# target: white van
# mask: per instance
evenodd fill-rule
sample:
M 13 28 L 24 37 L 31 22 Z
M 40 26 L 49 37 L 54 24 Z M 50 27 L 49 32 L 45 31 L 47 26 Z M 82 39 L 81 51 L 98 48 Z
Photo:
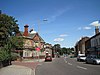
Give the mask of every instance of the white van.
M 86 58 L 85 54 L 79 54 L 77 57 L 77 61 L 85 61 L 86 59 Z

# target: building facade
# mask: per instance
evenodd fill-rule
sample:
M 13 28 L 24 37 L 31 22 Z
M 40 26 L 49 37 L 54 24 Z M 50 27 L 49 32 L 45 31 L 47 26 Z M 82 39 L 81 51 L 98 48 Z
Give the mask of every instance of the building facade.
M 48 43 L 46 43 L 44 47 L 45 51 L 45 55 L 46 53 L 51 55 L 52 57 L 52 45 Z
M 76 43 L 75 48 L 75 56 L 77 56 L 79 54 L 85 54 L 85 48 L 86 44 L 84 43 L 90 38 L 88 37 L 83 37 Z
M 26 25 L 24 27 L 24 33 L 21 33 L 22 36 L 24 40 L 22 41 L 24 42 L 23 49 L 23 56 L 21 57 L 26 58 L 31 58 L 35 56 L 38 56 L 36 55 L 40 53 L 40 51 L 35 50 L 38 48 L 40 50 L 42 50 L 44 48 L 45 42 L 39 35 L 38 33 L 33 30 L 33 28 L 29 33 L 28 28 L 30 26 Z M 18 35 L 19 35 L 19 34 L 18 33 Z
M 95 35 L 90 38 L 90 39 L 86 41 L 86 55 L 97 55 L 95 56 L 100 57 L 100 34 L 98 25 L 96 25 L 95 28 Z
M 97 34 L 93 36 L 88 40 L 86 42 L 87 46 L 86 44 L 86 55 L 95 55 L 100 56 L 100 33 Z

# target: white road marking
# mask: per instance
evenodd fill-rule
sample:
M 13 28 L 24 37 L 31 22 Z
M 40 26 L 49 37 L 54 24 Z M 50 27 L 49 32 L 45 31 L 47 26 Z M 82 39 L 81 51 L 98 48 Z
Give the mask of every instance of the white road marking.
M 77 66 L 77 68 L 81 68 L 82 69 L 87 70 L 87 68 L 79 66 Z
M 73 65 L 70 63 L 68 63 L 68 65 Z
M 67 61 L 64 62 L 67 63 Z
M 65 63 L 67 63 L 66 59 L 64 58 Z
M 35 73 L 35 69 L 32 71 L 34 71 L 34 75 L 37 75 Z
M 43 64 L 38 64 L 38 66 L 41 66 Z

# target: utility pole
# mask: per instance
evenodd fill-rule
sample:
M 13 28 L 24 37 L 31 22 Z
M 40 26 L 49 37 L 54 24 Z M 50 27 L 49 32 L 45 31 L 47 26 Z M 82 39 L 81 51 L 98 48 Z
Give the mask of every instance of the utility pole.
M 38 19 L 38 33 L 40 33 L 40 19 Z M 45 22 L 49 20 L 45 19 L 41 20 L 44 21 L 45 21 Z
M 2 11 L 0 9 L 0 14 L 2 14 Z
M 38 18 L 38 35 L 40 32 L 40 20 Z

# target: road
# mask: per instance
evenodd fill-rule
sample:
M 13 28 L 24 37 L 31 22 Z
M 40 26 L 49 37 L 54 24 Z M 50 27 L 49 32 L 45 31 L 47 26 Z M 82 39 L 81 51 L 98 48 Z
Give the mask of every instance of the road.
M 36 69 L 35 75 L 100 75 L 100 65 L 97 65 L 87 64 L 84 62 L 77 62 L 75 58 L 66 58 L 62 57 L 60 58 L 56 58 L 51 62 L 43 62 L 39 65 L 38 66 Z

